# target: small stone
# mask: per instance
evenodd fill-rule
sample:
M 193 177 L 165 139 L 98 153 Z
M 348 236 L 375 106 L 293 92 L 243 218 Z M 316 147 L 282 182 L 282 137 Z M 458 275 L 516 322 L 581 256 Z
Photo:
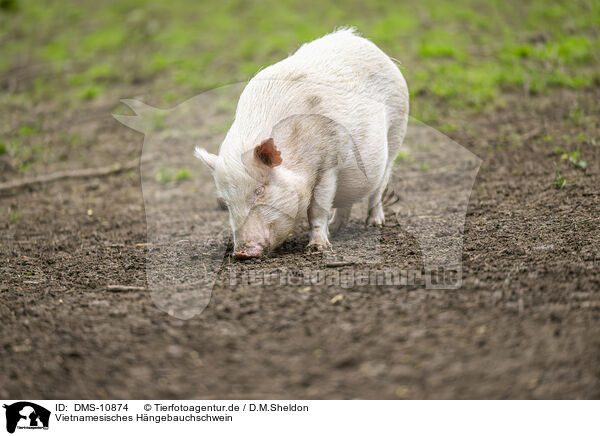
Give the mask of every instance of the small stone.
M 397 398 L 402 399 L 408 398 L 411 393 L 411 389 L 409 387 L 405 386 L 400 386 L 395 390 L 395 394 Z
M 344 299 L 344 295 L 342 294 L 337 294 L 337 295 L 333 297 L 330 301 L 330 303 L 334 305 L 338 304 Z
M 185 350 L 183 347 L 176 345 L 172 344 L 167 347 L 167 353 L 174 357 L 179 357 L 185 354 Z

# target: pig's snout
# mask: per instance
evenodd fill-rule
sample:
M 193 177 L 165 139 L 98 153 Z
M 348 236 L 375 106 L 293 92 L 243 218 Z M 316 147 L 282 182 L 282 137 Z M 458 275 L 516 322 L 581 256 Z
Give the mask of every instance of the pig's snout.
M 252 258 L 261 257 L 266 249 L 270 246 L 269 241 L 269 228 L 264 222 L 258 210 L 253 209 L 238 230 L 234 232 L 234 258 L 242 260 Z
M 244 245 L 234 250 L 234 258 L 237 259 L 242 260 L 251 258 L 260 257 L 264 254 L 264 248 L 259 245 Z

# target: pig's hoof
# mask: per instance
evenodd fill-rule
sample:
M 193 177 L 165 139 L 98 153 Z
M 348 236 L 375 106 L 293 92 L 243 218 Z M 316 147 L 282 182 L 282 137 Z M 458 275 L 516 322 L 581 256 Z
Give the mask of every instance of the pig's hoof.
M 379 203 L 374 207 L 372 207 L 369 211 L 366 223 L 367 226 L 379 227 L 383 227 L 385 221 L 385 217 L 383 209 L 381 203 Z
M 233 257 L 238 260 L 245 260 L 253 258 L 260 258 L 263 254 L 263 248 L 255 246 L 257 247 L 248 247 L 237 250 L 233 252 Z
M 385 218 L 384 218 L 383 214 L 380 216 L 370 216 L 367 218 L 366 225 L 370 227 L 383 227 L 385 222 Z
M 369 218 L 366 223 L 368 227 L 378 227 L 380 228 L 384 226 L 384 220 L 380 220 L 371 218 Z
M 331 243 L 328 241 L 312 241 L 308 244 L 307 248 L 310 253 L 321 253 L 323 252 L 331 249 Z

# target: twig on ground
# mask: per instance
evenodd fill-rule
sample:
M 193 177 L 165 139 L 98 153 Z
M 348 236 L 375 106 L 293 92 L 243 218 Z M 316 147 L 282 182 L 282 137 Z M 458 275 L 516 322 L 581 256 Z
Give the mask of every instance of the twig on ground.
M 136 292 L 147 291 L 146 287 L 135 286 L 117 285 L 107 285 L 107 290 L 113 292 Z
M 349 261 L 336 261 L 327 263 L 326 264 L 325 266 L 329 268 L 333 268 L 346 266 L 350 266 L 355 264 L 355 262 Z
M 122 172 L 137 168 L 140 164 L 140 159 L 135 159 L 123 165 L 119 164 L 104 167 L 80 169 L 75 170 L 61 171 L 49 174 L 2 183 L 0 183 L 0 192 L 17 189 L 44 183 L 49 183 L 68 178 L 81 178 L 105 176 Z

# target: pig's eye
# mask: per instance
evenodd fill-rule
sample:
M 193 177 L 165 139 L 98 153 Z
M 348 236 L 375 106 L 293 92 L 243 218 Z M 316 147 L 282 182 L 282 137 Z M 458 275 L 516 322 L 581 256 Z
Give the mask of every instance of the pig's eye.
M 264 186 L 259 186 L 254 190 L 254 194 L 259 197 L 263 195 L 265 190 Z

